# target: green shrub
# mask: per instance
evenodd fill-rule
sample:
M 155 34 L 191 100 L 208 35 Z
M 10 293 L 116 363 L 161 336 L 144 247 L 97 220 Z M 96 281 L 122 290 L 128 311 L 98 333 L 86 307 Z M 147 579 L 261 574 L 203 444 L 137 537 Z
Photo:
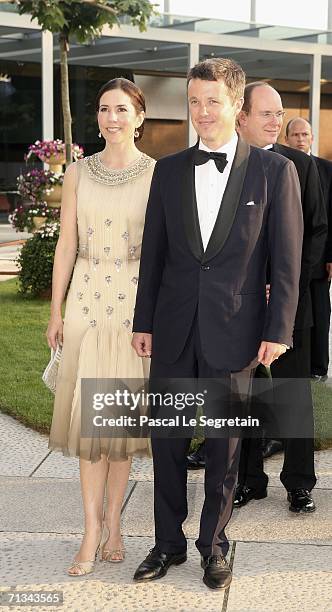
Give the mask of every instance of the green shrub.
M 32 238 L 28 239 L 22 248 L 18 258 L 18 262 L 20 267 L 19 278 L 19 290 L 21 294 L 36 297 L 45 295 L 51 289 L 53 264 L 55 250 L 59 234 L 59 223 L 49 223 L 36 232 Z

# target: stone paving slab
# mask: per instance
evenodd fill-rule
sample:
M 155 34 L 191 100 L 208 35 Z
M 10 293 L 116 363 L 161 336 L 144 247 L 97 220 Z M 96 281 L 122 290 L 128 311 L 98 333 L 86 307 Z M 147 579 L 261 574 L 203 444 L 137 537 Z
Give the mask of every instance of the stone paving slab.
M 79 466 L 77 458 L 65 457 L 60 452 L 51 452 L 46 458 L 33 475 L 34 477 L 51 478 L 79 478 Z M 316 488 L 332 489 L 332 450 L 327 451 L 320 451 L 315 453 L 315 462 L 317 477 L 317 483 Z M 147 458 L 134 458 L 130 475 L 130 480 L 135 481 L 153 481 L 153 473 L 152 460 Z M 267 460 L 265 464 L 265 469 L 269 476 L 269 485 L 275 487 L 282 487 L 279 476 L 282 466 L 283 457 L 278 455 Z M 188 482 L 195 483 L 199 482 L 204 483 L 204 470 L 190 470 L 188 473 Z
M 25 426 L 10 416 L 0 412 L 0 437 L 1 441 L 0 450 L 0 476 L 29 476 L 33 471 L 48 454 L 48 437 L 36 432 Z
M 180 566 L 171 568 L 165 578 L 148 584 L 135 584 L 132 579 L 135 570 L 153 545 L 152 538 L 145 537 L 135 538 L 125 537 L 126 555 L 124 563 L 114 564 L 97 562 L 95 572 L 87 576 L 72 578 L 64 572 L 70 564 L 79 546 L 80 538 L 76 536 L 44 534 L 20 534 L 6 533 L 0 535 L 0 584 L 4 587 L 14 587 L 29 590 L 64 590 L 64 609 L 77 612 L 86 609 L 90 612 L 104 610 L 115 612 L 131 611 L 162 612 L 192 612 L 196 610 L 207 612 L 220 612 L 222 608 L 224 593 L 208 590 L 203 583 L 198 552 L 192 541 L 189 542 L 188 561 Z M 23 608 L 35 612 L 36 608 Z
M 314 497 L 317 508 L 314 513 L 306 515 L 302 513 L 298 514 L 289 512 L 285 489 L 281 488 L 269 487 L 267 499 L 252 501 L 246 506 L 233 512 L 228 532 L 230 538 L 236 540 L 267 542 L 282 542 L 332 545 L 332 515 L 331 492 L 323 490 L 315 490 Z
M 315 466 L 317 477 L 317 483 L 316 488 L 332 488 L 332 450 L 320 451 L 315 453 Z M 151 459 L 134 459 L 130 476 L 130 479 L 139 481 L 153 481 L 153 471 Z M 265 468 L 266 472 L 269 476 L 269 484 L 272 486 L 283 487 L 279 477 L 282 468 L 283 460 L 283 455 L 279 455 L 269 458 L 265 463 Z M 188 483 L 204 483 L 204 470 L 188 470 Z
M 65 456 L 60 452 L 56 452 L 52 451 L 46 458 L 33 475 L 36 478 L 58 478 L 79 479 L 79 463 L 78 458 Z
M 323 546 L 297 545 L 285 545 L 274 543 L 237 543 L 233 568 L 233 580 L 229 591 L 227 612 L 279 612 L 283 610 L 290 612 L 330 612 L 332 608 L 332 548 Z
M 138 482 L 123 513 L 123 532 L 128 535 L 137 536 L 147 535 L 154 536 L 153 501 L 153 482 Z M 199 522 L 199 518 L 203 501 L 203 485 L 199 484 L 188 484 L 188 517 L 184 527 L 184 531 L 187 537 L 196 538 L 198 533 Z
M 6 478 L 0 477 L 0 531 L 67 533 L 83 533 L 83 515 L 81 497 L 80 484 L 77 479 L 72 481 L 68 480 L 21 478 Z M 134 485 L 129 482 L 125 498 L 127 497 Z
M 270 487 L 268 498 L 262 500 L 250 502 L 246 507 L 234 511 L 227 532 L 229 538 L 233 540 L 252 541 L 300 542 L 320 544 L 332 544 L 332 509 L 330 492 L 321 491 L 317 490 L 315 494 L 317 509 L 313 515 L 298 515 L 289 512 L 284 491 L 279 488 Z M 153 504 L 152 483 L 139 482 L 136 487 L 125 509 L 123 517 L 123 525 L 124 533 L 135 536 L 144 535 L 153 535 Z M 188 517 L 184 525 L 184 532 L 188 538 L 196 538 L 198 534 L 200 516 L 204 494 L 204 486 L 199 483 L 190 483 L 188 487 Z
M 42 462 L 32 475 L 37 478 L 79 478 L 79 464 L 77 458 L 63 456 L 60 452 L 49 452 L 47 448 L 47 437 L 32 431 L 10 417 L 0 414 L 0 432 L 8 431 L 5 419 L 9 419 L 11 425 L 9 439 L 14 432 L 16 443 L 3 437 L 7 444 L 7 448 L 0 449 L 0 475 L 7 475 L 12 476 L 29 475 L 42 460 Z M 318 478 L 316 488 L 332 488 L 332 450 L 315 452 L 315 465 Z M 147 458 L 134 458 L 130 475 L 130 481 L 153 481 L 153 473 L 152 460 Z M 269 475 L 269 482 L 271 486 L 282 487 L 279 476 L 282 466 L 283 457 L 280 455 L 267 459 L 265 465 L 266 471 Z M 30 440 L 37 444 L 39 439 L 42 443 L 40 447 L 44 451 L 41 455 L 37 454 L 37 462 L 34 453 L 30 462 L 26 450 L 22 454 L 16 445 L 19 438 L 25 434 L 30 435 Z M 188 473 L 188 483 L 204 482 L 204 470 L 190 471 Z M 28 450 L 33 450 L 30 441 Z M 1 426 L 3 420 L 3 431 Z M 4 421 L 1 417 L 5 417 Z

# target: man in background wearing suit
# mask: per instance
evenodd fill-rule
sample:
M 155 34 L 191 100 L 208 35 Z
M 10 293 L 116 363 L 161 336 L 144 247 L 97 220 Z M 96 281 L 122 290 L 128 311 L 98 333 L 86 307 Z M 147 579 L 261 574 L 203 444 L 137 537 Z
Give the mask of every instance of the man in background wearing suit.
M 313 140 L 313 136 L 310 123 L 304 119 L 299 117 L 288 121 L 285 138 L 287 145 L 310 155 L 316 164 L 320 178 L 328 220 L 328 234 L 326 247 L 321 260 L 314 269 L 310 286 L 313 312 L 313 325 L 311 335 L 311 377 L 318 382 L 324 382 L 327 378 L 329 359 L 329 335 L 331 308 L 330 299 L 330 287 L 332 275 L 332 162 L 311 154 L 311 147 Z
M 188 99 L 191 119 L 200 139 L 196 146 L 159 160 L 155 168 L 146 215 L 133 329 L 133 346 L 140 357 L 151 357 L 150 382 L 160 379 L 189 379 L 194 383 L 201 379 L 227 380 L 233 388 L 246 387 L 246 402 L 254 369 L 258 362 L 268 365 L 284 353 L 291 342 L 297 303 L 303 228 L 298 177 L 293 163 L 283 157 L 248 145 L 239 138 L 235 130 L 236 117 L 242 107 L 245 76 L 241 67 L 231 60 L 215 58 L 201 62 L 190 70 L 188 77 Z M 187 516 L 186 479 L 186 456 L 192 435 L 190 430 L 185 438 L 152 436 L 154 471 L 155 546 L 136 571 L 134 579 L 138 581 L 154 580 L 165 575 L 170 566 L 185 563 L 187 542 L 181 527 Z M 224 530 L 231 516 L 240 447 L 239 437 L 206 437 L 205 499 L 201 516 L 199 537 L 196 542 L 204 572 L 203 581 L 209 588 L 226 588 L 231 582 L 231 571 L 225 558 L 230 547 Z M 265 297 L 266 269 L 269 259 L 274 281 L 268 306 Z
M 299 299 L 295 322 L 293 340 L 293 348 L 271 365 L 271 378 L 287 380 L 298 381 L 299 398 L 303 391 L 306 398 L 303 407 L 297 405 L 294 396 L 290 400 L 289 411 L 300 408 L 303 412 L 303 420 L 310 424 L 311 419 L 313 433 L 313 409 L 310 388 L 307 381 L 310 377 L 310 335 L 312 323 L 312 312 L 310 292 L 310 283 L 313 269 L 321 259 L 325 244 L 327 229 L 327 220 L 317 168 L 312 158 L 289 147 L 277 144 L 277 139 L 281 130 L 284 114 L 282 103 L 279 93 L 265 82 L 256 82 L 246 85 L 243 107 L 238 117 L 239 133 L 246 142 L 264 149 L 269 149 L 293 161 L 297 170 L 301 187 L 301 199 L 304 223 L 304 232 L 299 290 Z M 310 492 L 316 483 L 314 467 L 314 438 L 305 438 L 289 438 L 284 440 L 284 463 L 280 478 L 288 493 L 289 509 L 294 512 L 313 512 L 316 508 Z M 241 507 L 251 500 L 266 497 L 268 477 L 264 472 L 260 440 L 248 439 L 243 440 L 239 472 L 239 483 L 236 491 L 234 503 L 235 507 Z M 284 398 L 279 395 L 284 392 L 284 387 L 276 383 L 273 390 L 275 405 L 281 405 Z M 271 291 L 273 288 L 273 275 L 271 274 Z

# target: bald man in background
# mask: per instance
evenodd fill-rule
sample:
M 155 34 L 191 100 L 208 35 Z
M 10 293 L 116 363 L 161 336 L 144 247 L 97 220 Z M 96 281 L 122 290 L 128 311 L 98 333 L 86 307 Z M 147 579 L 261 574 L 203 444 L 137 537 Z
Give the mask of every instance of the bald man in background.
M 286 133 L 285 140 L 288 146 L 310 155 L 316 164 L 320 178 L 328 220 L 328 234 L 325 252 L 321 260 L 314 270 L 311 285 L 311 293 L 313 316 L 313 324 L 311 336 L 311 377 L 318 382 L 324 382 L 327 378 L 327 374 L 329 362 L 329 334 L 331 310 L 330 297 L 330 287 L 332 275 L 332 162 L 311 154 L 311 147 L 313 140 L 312 128 L 309 122 L 303 118 L 297 117 L 289 121 L 286 127 Z
M 271 365 L 272 379 L 276 381 L 273 386 L 273 400 L 276 407 L 276 417 L 281 406 L 288 408 L 288 412 L 307 437 L 296 438 L 290 437 L 284 439 L 285 457 L 280 479 L 287 491 L 290 512 L 313 512 L 316 508 L 311 492 L 316 483 L 314 466 L 313 409 L 309 381 L 310 375 L 310 335 L 312 323 L 312 311 L 310 293 L 310 285 L 312 270 L 321 261 L 327 234 L 327 222 L 321 187 L 316 165 L 312 159 L 303 153 L 277 143 L 282 127 L 284 112 L 281 98 L 278 92 L 265 82 L 259 81 L 246 85 L 242 109 L 238 115 L 238 131 L 244 141 L 253 146 L 270 150 L 293 161 L 298 174 L 301 190 L 301 200 L 304 223 L 304 234 L 299 291 L 299 299 L 295 322 L 293 338 L 293 347 Z M 242 507 L 252 500 L 266 497 L 268 478 L 263 469 L 262 451 L 258 440 L 253 438 L 243 439 L 241 454 L 238 481 L 234 502 L 235 507 Z M 273 296 L 273 276 L 270 277 L 271 296 Z

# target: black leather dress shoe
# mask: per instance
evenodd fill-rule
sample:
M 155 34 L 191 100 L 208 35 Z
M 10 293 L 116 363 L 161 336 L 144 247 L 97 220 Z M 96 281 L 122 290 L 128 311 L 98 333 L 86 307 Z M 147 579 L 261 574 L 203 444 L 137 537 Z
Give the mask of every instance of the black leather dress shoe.
M 138 567 L 134 575 L 134 581 L 146 581 L 158 579 L 166 575 L 168 570 L 171 565 L 179 565 L 183 563 L 187 560 L 187 556 L 186 552 L 174 554 L 175 553 L 164 553 L 159 551 L 155 548 L 151 549 L 149 554 L 143 562 Z
M 205 442 L 203 441 L 195 451 L 187 456 L 187 469 L 190 470 L 204 469 L 205 467 Z
M 221 555 L 212 555 L 214 556 L 202 557 L 201 565 L 204 570 L 203 581 L 209 588 L 214 589 L 226 589 L 230 585 L 232 578 L 232 572 L 225 558 Z
M 311 494 L 308 490 L 301 488 L 297 488 L 299 489 L 294 489 L 288 492 L 287 498 L 290 503 L 289 510 L 296 513 L 303 512 L 307 513 L 314 512 L 316 508 L 314 501 L 312 498 Z
M 283 449 L 283 444 L 281 440 L 275 440 L 271 439 L 273 440 L 267 440 L 265 446 L 263 447 L 262 454 L 264 459 L 265 459 L 273 455 L 282 451 Z
M 259 490 L 242 485 L 238 485 L 236 488 L 234 500 L 233 505 L 235 508 L 239 508 L 245 505 L 250 501 L 254 499 L 255 500 L 261 499 L 267 497 L 267 492 L 266 488 Z

